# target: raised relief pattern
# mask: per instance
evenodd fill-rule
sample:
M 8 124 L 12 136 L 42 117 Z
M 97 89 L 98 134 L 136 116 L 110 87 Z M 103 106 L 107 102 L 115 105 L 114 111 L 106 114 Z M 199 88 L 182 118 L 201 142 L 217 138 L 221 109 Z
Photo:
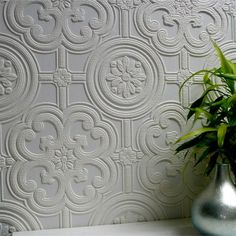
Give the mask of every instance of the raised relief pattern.
M 5 18 L 13 31 L 19 34 L 21 34 L 27 44 L 31 46 L 33 49 L 37 49 L 43 51 L 49 51 L 54 50 L 59 47 L 62 43 L 69 49 L 74 50 L 78 50 L 81 52 L 92 50 L 97 44 L 102 36 L 108 33 L 112 27 L 114 19 L 113 12 L 110 5 L 105 1 L 82 0 L 80 1 L 58 0 L 44 0 L 40 1 L 34 0 L 30 1 L 26 0 L 11 0 L 5 5 L 6 9 L 6 13 Z M 38 17 L 34 18 L 36 14 Z
M 117 6 L 121 9 L 124 10 L 128 10 L 134 8 L 138 6 L 144 2 L 146 2 L 146 0 L 109 0 L 109 4 L 110 3 Z
M 115 218 L 113 222 L 115 224 L 131 223 L 134 222 L 141 222 L 145 221 L 145 220 L 144 216 L 141 215 L 131 211 L 129 211 L 124 214 L 120 216 Z
M 0 235 L 3 236 L 12 236 L 13 233 L 16 232 L 16 228 L 12 226 L 5 223 L 0 223 Z
M 132 148 L 130 147 L 126 148 L 125 148 L 121 150 L 119 154 L 119 158 L 120 162 L 124 164 L 125 165 L 132 165 L 132 163 L 137 162 L 140 157 L 136 151 L 132 150 Z
M 187 15 L 191 15 L 192 13 L 193 6 L 190 0 L 175 0 L 173 6 L 176 10 L 176 14 L 178 15 L 182 15 L 186 16 Z
M 159 206 L 158 202 L 153 198 L 149 196 L 144 193 L 140 193 L 136 192 L 137 193 L 128 193 L 130 194 L 119 193 L 108 198 L 99 206 L 96 211 L 91 218 L 90 224 L 94 225 L 107 223 L 110 224 L 128 223 L 140 221 L 151 221 L 165 218 L 165 214 Z
M 192 199 L 198 192 L 201 188 L 202 184 L 196 184 L 194 180 L 199 174 L 197 171 L 192 169 L 191 160 L 187 165 L 181 155 L 176 159 L 175 148 L 175 142 L 183 131 L 187 129 L 186 124 L 185 112 L 181 106 L 175 102 L 160 104 L 155 110 L 152 115 L 152 119 L 146 122 L 141 126 L 139 134 L 139 141 L 141 150 L 146 154 L 139 164 L 139 174 L 141 182 L 140 183 L 147 189 L 152 191 L 160 202 L 164 204 L 171 204 L 184 201 L 186 197 Z M 191 178 L 187 178 L 190 171 L 192 174 Z
M 71 6 L 71 0 L 51 0 L 53 7 L 57 7 L 58 9 L 62 11 L 66 8 L 70 8 Z
M 11 175 L 12 181 L 12 189 L 18 196 L 26 198 L 31 208 L 43 213 L 48 214 L 60 211 L 65 205 L 77 211 L 92 209 L 101 199 L 102 194 L 112 187 L 115 180 L 114 164 L 108 155 L 114 151 L 115 145 L 115 136 L 113 128 L 107 123 L 101 120 L 98 114 L 90 107 L 79 105 L 74 105 L 65 110 L 63 114 L 58 108 L 51 106 L 39 106 L 35 108 L 29 113 L 24 122 L 12 129 L 9 138 L 9 154 L 16 158 L 15 163 L 12 167 Z M 32 145 L 35 147 L 32 151 Z
M 151 109 L 158 98 L 161 94 L 163 87 L 163 65 L 160 58 L 153 49 L 141 41 L 134 39 L 122 39 L 117 38 L 109 41 L 101 45 L 94 52 L 88 63 L 86 80 L 89 93 L 95 104 L 107 113 L 116 117 L 125 118 L 132 118 L 145 113 Z
M 22 231 L 76 227 L 84 225 L 115 224 L 164 219 L 190 216 L 191 202 L 207 180 L 201 178 L 202 174 L 201 170 L 193 168 L 194 162 L 184 163 L 184 152 L 175 157 L 175 142 L 187 126 L 185 106 L 189 104 L 201 85 L 198 75 L 186 83 L 179 97 L 179 88 L 190 74 L 203 66 L 207 68 L 217 64 L 209 38 L 216 41 L 230 59 L 236 59 L 235 26 L 236 0 L 0 0 L 0 156 L 0 235 L 9 236 L 14 231 Z
M 0 34 L 0 105 L 0 120 L 5 122 L 16 117 L 16 116 L 21 114 L 32 102 L 35 98 L 38 86 L 38 70 L 37 65 L 33 56 L 29 50 L 19 41 L 9 36 L 3 35 Z
M 31 211 L 27 208 L 23 206 L 21 206 L 15 201 L 5 201 L 5 200 L 0 202 L 0 235 L 9 236 L 16 231 L 21 231 L 38 230 L 42 229 L 42 225 L 34 214 L 31 214 Z
M 54 83 L 58 85 L 60 87 L 67 87 L 71 82 L 71 77 L 72 77 L 70 73 L 65 69 L 59 68 L 53 75 L 53 79 Z
M 13 158 L 9 157 L 1 156 L 0 154 L 0 171 L 5 168 L 7 168 L 13 165 L 15 161 L 14 160 Z
M 120 163 L 125 166 L 131 166 L 135 163 L 139 161 L 143 158 L 144 154 L 142 152 L 134 150 L 130 145 L 129 147 L 125 147 L 120 150 L 119 151 L 119 152 L 113 154 L 113 160 Z
M 63 172 L 70 171 L 68 170 L 73 170 L 75 167 L 75 163 L 76 159 L 73 155 L 73 150 L 69 150 L 64 146 L 60 149 L 55 150 L 55 153 L 53 159 L 52 157 L 52 162 L 54 163 L 56 171 L 57 170 L 61 170 Z
M 228 25 L 226 24 L 227 20 L 221 7 L 212 7 L 213 3 L 211 1 L 203 6 L 195 2 L 189 0 L 179 1 L 171 1 L 156 1 L 152 4 L 147 4 L 140 8 L 139 9 L 137 15 L 137 25 L 141 32 L 151 38 L 153 43 L 157 49 L 165 53 L 177 52 L 184 47 L 189 51 L 196 53 L 206 53 L 211 47 L 210 38 L 217 40 L 223 39 L 225 35 Z M 203 20 L 207 18 L 207 23 Z
M 109 73 L 106 77 L 107 82 L 110 83 L 110 87 L 112 92 L 117 95 L 122 97 L 125 98 L 129 97 L 141 92 L 144 85 L 145 84 L 146 76 L 143 69 L 142 65 L 140 62 L 126 56 L 110 63 L 110 69 L 111 73 Z
M 223 10 L 224 10 L 229 14 L 233 16 L 236 16 L 236 4 L 234 0 L 225 0 L 221 2 L 223 3 L 222 4 Z
M 13 88 L 14 86 L 14 82 L 17 78 L 17 76 L 15 72 L 12 64 L 11 61 L 5 60 L 2 58 L 0 58 L 0 96 L 2 95 L 6 95 L 12 93 Z

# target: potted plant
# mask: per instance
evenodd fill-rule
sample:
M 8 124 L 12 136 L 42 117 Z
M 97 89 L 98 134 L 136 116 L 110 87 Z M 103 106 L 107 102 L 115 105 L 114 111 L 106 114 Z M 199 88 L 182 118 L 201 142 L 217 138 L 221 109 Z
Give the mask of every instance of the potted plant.
M 196 161 L 196 165 L 203 161 L 207 160 L 207 166 L 205 172 L 208 176 L 209 175 L 217 163 L 229 163 L 236 178 L 236 64 L 230 60 L 227 60 L 220 48 L 213 41 L 213 45 L 220 61 L 220 66 L 217 68 L 205 69 L 198 71 L 187 78 L 181 86 L 180 91 L 185 83 L 197 75 L 202 75 L 202 79 L 205 89 L 196 101 L 193 102 L 189 108 L 189 111 L 187 116 L 187 120 L 191 120 L 194 116 L 193 123 L 200 120 L 203 121 L 202 127 L 192 131 L 178 139 L 177 143 L 183 142 L 176 149 L 177 153 L 184 150 L 188 150 L 193 147 L 192 153 Z
M 180 137 L 177 141 L 179 145 L 176 150 L 177 154 L 185 149 L 195 160 L 195 166 L 202 162 L 206 162 L 205 174 L 209 175 L 216 168 L 215 177 L 210 184 L 200 195 L 194 202 L 192 208 L 192 219 L 193 223 L 200 232 L 209 235 L 236 235 L 236 189 L 230 177 L 230 168 L 236 180 L 236 63 L 227 59 L 218 45 L 214 42 L 212 42 L 220 63 L 219 67 L 208 69 L 203 69 L 193 74 L 185 80 L 180 89 L 184 86 L 184 84 L 197 75 L 202 75 L 204 89 L 197 100 L 190 105 L 187 120 L 196 123 L 198 120 L 201 126 Z

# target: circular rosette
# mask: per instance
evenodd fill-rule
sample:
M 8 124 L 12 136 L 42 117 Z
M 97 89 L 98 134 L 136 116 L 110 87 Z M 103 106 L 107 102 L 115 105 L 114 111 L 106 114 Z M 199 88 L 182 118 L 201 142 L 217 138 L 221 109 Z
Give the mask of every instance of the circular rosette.
M 119 118 L 133 118 L 144 114 L 149 111 L 160 97 L 163 90 L 164 83 L 163 74 L 163 65 L 159 57 L 152 48 L 140 41 L 133 39 L 114 39 L 101 45 L 92 55 L 87 66 L 87 84 L 88 92 L 94 102 L 100 108 L 106 113 Z
M 11 119 L 20 114 L 30 105 L 34 98 L 36 94 L 38 85 L 38 71 L 35 60 L 30 52 L 22 44 L 22 43 L 8 36 L 0 35 L 0 121 L 5 122 Z
M 162 209 L 159 205 L 158 202 L 153 199 L 147 195 L 139 193 L 131 193 L 129 194 L 118 194 L 109 198 L 97 209 L 95 213 L 91 218 L 89 223 L 90 225 L 111 224 L 129 223 L 134 222 L 148 221 L 152 221 L 165 218 L 165 214 Z

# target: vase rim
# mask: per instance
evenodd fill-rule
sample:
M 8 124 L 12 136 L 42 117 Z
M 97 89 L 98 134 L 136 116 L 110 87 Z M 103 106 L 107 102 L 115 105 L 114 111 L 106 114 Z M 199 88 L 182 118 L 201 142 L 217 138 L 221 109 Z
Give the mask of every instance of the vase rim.
M 227 163 L 216 163 L 217 166 L 229 166 L 231 164 Z

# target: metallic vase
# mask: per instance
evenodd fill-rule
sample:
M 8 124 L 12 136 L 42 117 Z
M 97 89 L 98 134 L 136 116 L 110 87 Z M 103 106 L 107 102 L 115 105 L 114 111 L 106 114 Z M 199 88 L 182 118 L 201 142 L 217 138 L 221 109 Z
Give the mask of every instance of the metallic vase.
M 230 166 L 227 164 L 219 164 L 216 168 L 215 176 L 212 180 L 208 187 L 200 194 L 194 202 L 192 208 L 192 223 L 198 230 L 202 235 L 227 236 L 236 236 L 236 189 L 234 185 L 230 176 Z

